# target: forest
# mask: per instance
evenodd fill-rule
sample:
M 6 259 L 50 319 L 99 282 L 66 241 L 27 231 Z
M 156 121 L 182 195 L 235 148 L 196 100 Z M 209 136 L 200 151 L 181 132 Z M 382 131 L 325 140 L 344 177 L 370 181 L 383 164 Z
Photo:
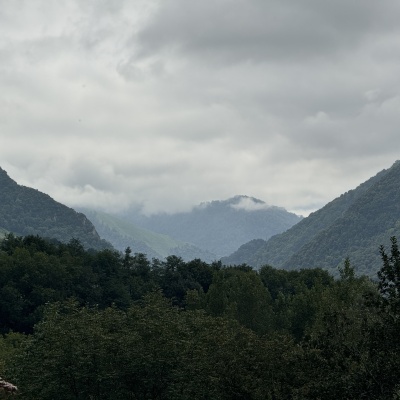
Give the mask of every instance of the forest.
M 331 399 L 400 399 L 400 253 L 396 237 L 391 237 L 391 248 L 380 247 L 381 263 L 376 279 L 356 275 L 350 259 L 340 266 L 337 279 L 320 268 L 285 271 L 265 265 L 257 271 L 246 265 L 226 266 L 219 262 L 207 263 L 197 259 L 186 262 L 176 256 L 149 260 L 144 254 L 132 252 L 129 246 L 123 253 L 108 249 L 98 251 L 85 249 L 78 239 L 73 239 L 66 244 L 36 236 L 19 237 L 9 233 L 0 243 L 0 377 L 18 387 L 17 396 L 22 399 L 100 399 Z M 8 396 L 0 387 L 0 396 Z

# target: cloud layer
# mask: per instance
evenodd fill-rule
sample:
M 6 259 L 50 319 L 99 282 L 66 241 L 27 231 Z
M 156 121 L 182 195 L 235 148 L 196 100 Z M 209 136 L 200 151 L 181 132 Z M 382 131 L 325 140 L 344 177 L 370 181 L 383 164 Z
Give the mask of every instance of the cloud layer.
M 400 4 L 395 0 L 322 2 L 315 0 L 284 1 L 272 0 L 225 0 L 193 2 L 185 0 L 101 0 L 58 2 L 54 0 L 0 1 L 0 165 L 19 183 L 35 187 L 72 206 L 93 206 L 112 211 L 138 203 L 146 213 L 184 210 L 203 201 L 227 198 L 239 193 L 260 198 L 267 203 L 307 214 L 391 164 L 398 158 L 400 115 L 400 26 L 397 20 Z

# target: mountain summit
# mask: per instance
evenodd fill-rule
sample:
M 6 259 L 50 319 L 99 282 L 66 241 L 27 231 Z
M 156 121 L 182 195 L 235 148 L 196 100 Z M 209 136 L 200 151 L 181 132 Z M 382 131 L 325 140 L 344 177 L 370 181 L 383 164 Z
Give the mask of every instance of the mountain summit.
M 225 200 L 218 200 L 202 203 L 194 207 L 191 211 L 172 214 L 157 214 L 149 216 L 145 216 L 133 211 L 124 216 L 139 226 L 153 231 L 171 236 L 175 239 L 191 243 L 200 248 L 214 254 L 219 258 L 231 253 L 242 244 L 250 240 L 260 238 L 266 240 L 272 236 L 286 230 L 301 220 L 301 217 L 287 211 L 283 208 L 269 205 L 262 201 L 253 197 L 239 195 Z

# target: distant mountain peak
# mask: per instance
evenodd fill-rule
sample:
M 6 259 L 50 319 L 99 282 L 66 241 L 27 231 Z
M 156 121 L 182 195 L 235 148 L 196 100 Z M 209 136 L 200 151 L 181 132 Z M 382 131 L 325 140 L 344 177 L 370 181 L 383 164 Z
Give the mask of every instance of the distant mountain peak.
M 232 208 L 238 210 L 252 211 L 263 210 L 274 207 L 269 205 L 263 201 L 254 197 L 249 196 L 245 195 L 236 195 L 232 197 L 225 200 L 216 200 L 205 202 L 199 203 L 201 204 L 195 207 L 196 208 L 203 209 L 211 207 L 219 207 L 223 206 Z M 280 208 L 279 206 L 275 208 Z
M 285 208 L 268 204 L 262 200 L 251 196 L 245 195 L 236 195 L 226 200 L 217 200 L 209 202 L 201 203 L 200 207 L 205 208 L 209 206 L 227 206 L 236 210 L 248 211 L 249 212 L 265 210 L 272 209 L 274 210 L 287 211 Z
M 255 211 L 268 209 L 272 207 L 263 201 L 259 199 L 256 198 L 243 195 L 239 195 L 233 197 L 230 202 L 230 206 L 236 210 Z
M 190 211 L 173 214 L 159 214 L 146 217 L 132 213 L 129 218 L 138 225 L 156 232 L 168 235 L 175 239 L 191 243 L 200 248 L 208 251 L 220 257 L 230 254 L 247 241 L 258 238 L 267 239 L 273 235 L 283 232 L 301 220 L 302 218 L 280 207 L 270 206 L 261 200 L 243 195 L 237 195 L 226 200 L 217 200 L 201 203 Z

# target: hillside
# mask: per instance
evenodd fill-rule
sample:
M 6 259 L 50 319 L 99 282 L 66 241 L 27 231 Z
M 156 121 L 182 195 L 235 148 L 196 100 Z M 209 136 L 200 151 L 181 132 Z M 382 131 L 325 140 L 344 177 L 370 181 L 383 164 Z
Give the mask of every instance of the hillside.
M 72 238 L 79 239 L 86 248 L 103 249 L 111 246 L 110 244 L 101 239 L 93 225 L 84 214 L 78 212 L 54 200 L 49 196 L 37 190 L 27 187 L 19 185 L 13 180 L 8 175 L 4 170 L 0 168 L 0 222 L 1 232 L 8 231 L 20 236 L 33 235 L 37 235 L 49 238 L 54 238 L 63 242 L 67 242 Z
M 396 162 L 390 169 L 382 171 L 356 188 L 342 195 L 300 222 L 287 231 L 270 239 L 252 253 L 238 252 L 225 260 L 234 264 L 239 258 L 256 267 L 266 264 L 281 268 L 289 269 L 321 267 L 330 270 L 333 274 L 337 274 L 337 268 L 348 255 L 360 274 L 374 275 L 380 264 L 378 248 L 382 244 L 388 245 L 390 236 L 400 234 L 400 163 Z
M 91 220 L 100 236 L 111 243 L 117 250 L 123 251 L 129 246 L 134 253 L 145 253 L 149 259 L 154 258 L 162 259 L 169 255 L 177 255 L 188 261 L 196 258 L 200 258 L 205 261 L 210 262 L 216 259 L 215 255 L 209 252 L 202 250 L 191 244 L 176 240 L 166 235 L 153 232 L 147 229 L 141 228 L 135 224 L 104 212 L 97 211 L 86 209 L 81 209 L 85 214 Z
M 227 200 L 203 203 L 195 207 L 189 212 L 184 212 L 173 214 L 158 214 L 147 217 L 137 212 L 126 213 L 125 217 L 136 224 L 150 230 L 171 236 L 175 239 L 191 243 L 200 248 L 217 255 L 219 258 L 230 254 L 245 242 L 255 239 L 261 239 L 265 240 L 276 234 L 284 231 L 300 221 L 301 217 L 287 211 L 283 208 L 274 206 L 269 206 L 262 201 L 248 196 L 236 196 Z
M 229 256 L 221 258 L 221 262 L 225 265 L 234 265 L 249 264 L 250 266 L 251 259 L 261 248 L 265 246 L 267 242 L 262 239 L 254 239 L 246 243 L 239 247 L 240 248 Z

